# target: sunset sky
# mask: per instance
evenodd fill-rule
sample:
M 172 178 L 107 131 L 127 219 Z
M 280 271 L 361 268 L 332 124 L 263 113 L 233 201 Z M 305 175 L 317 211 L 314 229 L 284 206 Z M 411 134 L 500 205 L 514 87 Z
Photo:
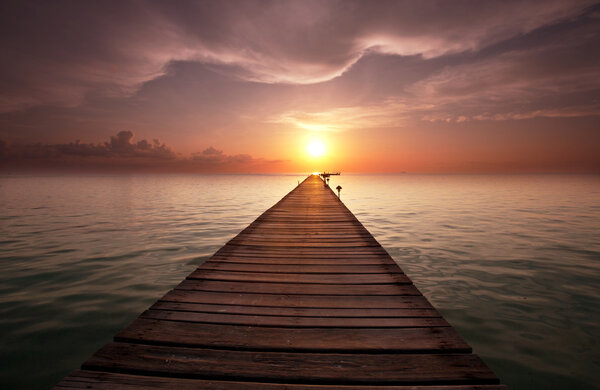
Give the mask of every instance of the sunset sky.
M 600 5 L 587 1 L 177 1 L 18 1 L 0 3 L 0 86 L 0 172 L 18 172 L 23 170 L 247 173 L 340 170 L 344 172 L 502 173 L 509 172 L 600 172 Z M 308 144 L 323 145 L 324 153 L 309 153 Z

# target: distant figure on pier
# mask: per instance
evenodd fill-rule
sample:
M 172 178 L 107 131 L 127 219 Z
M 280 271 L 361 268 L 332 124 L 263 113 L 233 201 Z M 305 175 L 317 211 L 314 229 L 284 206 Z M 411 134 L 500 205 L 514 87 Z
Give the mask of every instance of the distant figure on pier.
M 340 195 L 342 187 L 341 187 L 339 184 L 336 188 L 338 192 L 338 198 L 340 198 Z

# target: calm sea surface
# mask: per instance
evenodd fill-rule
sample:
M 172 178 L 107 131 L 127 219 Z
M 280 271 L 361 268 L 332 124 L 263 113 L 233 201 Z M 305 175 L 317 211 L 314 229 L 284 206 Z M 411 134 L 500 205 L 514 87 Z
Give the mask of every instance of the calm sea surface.
M 411 174 L 390 176 L 345 175 L 332 179 L 332 187 L 342 185 L 342 200 L 482 358 L 511 389 L 600 389 L 600 176 L 525 175 L 519 176 L 443 176 Z M 299 175 L 263 176 L 140 175 L 136 176 L 77 176 L 62 177 L 0 176 L 0 387 L 4 389 L 47 389 L 75 368 L 126 325 L 304 178 Z

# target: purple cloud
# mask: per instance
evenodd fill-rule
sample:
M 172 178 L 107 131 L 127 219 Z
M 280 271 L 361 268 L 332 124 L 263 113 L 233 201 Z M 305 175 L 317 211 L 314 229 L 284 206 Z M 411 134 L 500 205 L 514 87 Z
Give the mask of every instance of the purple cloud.
M 373 53 L 404 56 L 417 55 L 428 58 L 479 49 L 528 32 L 547 24 L 576 15 L 591 2 L 558 0 L 521 2 L 439 1 L 410 2 L 398 1 L 327 1 L 301 1 L 179 2 L 126 1 L 94 3 L 73 1 L 17 1 L 4 3 L 0 24 L 4 60 L 0 65 L 2 89 L 0 93 L 0 112 L 8 112 L 43 105 L 73 107 L 94 96 L 131 96 L 144 84 L 166 74 L 169 64 L 180 60 L 216 65 L 233 76 L 254 82 L 304 84 L 326 81 L 341 75 L 366 54 Z
M 210 165 L 217 165 L 238 164 L 242 165 L 245 164 L 252 163 L 254 159 L 250 155 L 246 154 L 230 155 L 226 155 L 220 150 L 215 149 L 212 146 L 199 153 L 192 153 L 191 160 L 205 164 Z
M 77 141 L 63 144 L 41 144 L 9 145 L 4 141 L 0 140 L 0 171 L 7 172 L 61 170 L 68 169 L 74 171 L 120 172 L 124 171 L 139 172 L 246 172 L 250 169 L 261 169 L 284 161 L 257 159 L 245 154 L 235 155 L 227 155 L 211 146 L 200 153 L 195 153 L 190 157 L 184 157 L 173 152 L 171 148 L 155 139 L 151 142 L 144 139 L 133 143 L 134 134 L 130 131 L 120 131 L 107 142 L 96 144 Z

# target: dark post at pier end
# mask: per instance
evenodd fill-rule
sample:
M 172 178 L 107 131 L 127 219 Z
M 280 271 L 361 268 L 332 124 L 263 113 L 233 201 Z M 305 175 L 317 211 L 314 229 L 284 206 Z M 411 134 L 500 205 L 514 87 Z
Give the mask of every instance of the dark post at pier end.
M 326 187 L 328 187 L 330 178 L 330 176 L 339 175 L 340 175 L 340 172 L 332 173 L 326 172 L 324 172 L 319 174 L 319 175 L 323 180 L 325 188 Z

